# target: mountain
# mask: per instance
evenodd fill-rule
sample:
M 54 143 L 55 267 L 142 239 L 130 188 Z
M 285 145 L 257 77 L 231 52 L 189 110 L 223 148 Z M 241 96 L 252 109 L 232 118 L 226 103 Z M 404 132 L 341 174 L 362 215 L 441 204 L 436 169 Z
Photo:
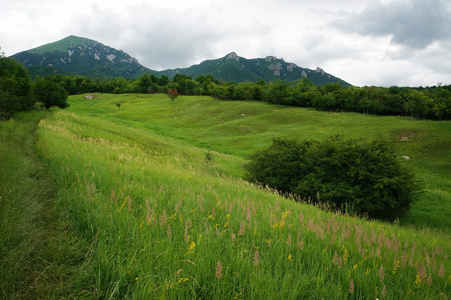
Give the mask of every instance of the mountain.
M 162 71 L 159 73 L 173 77 L 176 73 L 189 75 L 194 78 L 200 75 L 212 75 L 216 78 L 225 81 L 242 82 L 247 81 L 254 82 L 262 79 L 266 81 L 286 80 L 288 82 L 295 81 L 303 78 L 307 78 L 315 84 L 320 85 L 330 82 L 342 82 L 345 86 L 350 84 L 339 78 L 327 73 L 321 67 L 314 70 L 300 67 L 293 63 L 285 62 L 284 58 L 277 58 L 273 56 L 268 56 L 264 58 L 247 59 L 239 56 L 233 52 L 221 58 L 212 60 L 206 60 L 197 65 L 194 65 L 187 68 L 182 68 Z
M 306 77 L 315 84 L 320 85 L 330 82 L 342 82 L 345 86 L 350 84 L 326 72 L 320 68 L 313 70 L 300 67 L 293 63 L 289 63 L 282 59 L 271 56 L 264 58 L 247 59 L 239 56 L 233 52 L 219 59 L 207 60 L 187 68 L 179 68 L 160 71 L 155 71 L 142 66 L 137 60 L 121 50 L 117 50 L 93 40 L 71 35 L 61 40 L 26 51 L 18 53 L 12 56 L 26 67 L 32 77 L 38 75 L 43 76 L 48 74 L 79 75 L 91 78 L 110 78 L 115 77 L 136 78 L 144 74 L 166 75 L 171 78 L 176 74 L 184 74 L 195 78 L 200 75 L 212 75 L 216 78 L 224 81 L 243 82 L 247 81 L 254 82 L 262 79 L 266 81 L 285 80 L 289 83 Z
M 65 75 L 80 75 L 93 78 L 130 77 L 137 77 L 145 73 L 152 73 L 153 71 L 141 65 L 137 60 L 121 50 L 117 50 L 90 39 L 78 37 L 72 35 L 56 42 L 47 44 L 30 50 L 21 52 L 11 56 L 23 64 L 28 69 L 31 76 L 51 74 L 57 73 Z

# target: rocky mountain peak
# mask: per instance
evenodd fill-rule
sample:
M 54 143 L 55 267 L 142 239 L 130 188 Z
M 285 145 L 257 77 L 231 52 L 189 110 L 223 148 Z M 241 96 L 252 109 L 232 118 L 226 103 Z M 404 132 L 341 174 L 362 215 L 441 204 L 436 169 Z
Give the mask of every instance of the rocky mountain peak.
M 226 59 L 234 60 L 238 62 L 239 62 L 239 56 L 234 52 L 229 53 L 227 56 L 226 54 Z

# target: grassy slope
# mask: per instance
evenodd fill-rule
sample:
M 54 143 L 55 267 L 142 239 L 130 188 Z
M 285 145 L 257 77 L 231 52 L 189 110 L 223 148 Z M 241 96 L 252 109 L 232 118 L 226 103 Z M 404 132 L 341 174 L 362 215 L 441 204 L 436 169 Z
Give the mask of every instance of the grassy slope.
M 54 299 L 72 296 L 82 296 L 88 276 L 84 276 L 87 265 L 83 263 L 89 244 L 71 231 L 71 224 L 64 210 L 57 204 L 55 196 L 55 187 L 51 181 L 47 171 L 34 154 L 35 131 L 39 120 L 47 115 L 43 112 L 16 114 L 15 120 L 0 123 L 0 267 L 0 299 Z
M 195 124 L 186 122 L 184 127 L 165 127 L 164 123 L 171 124 L 174 115 L 151 124 L 130 120 L 126 122 L 137 127 L 147 126 L 173 136 L 186 132 L 183 142 L 124 124 L 118 119 L 112 122 L 58 110 L 51 117 L 41 121 L 37 134 L 37 149 L 55 179 L 58 189 L 57 196 L 77 226 L 77 231 L 94 245 L 89 255 L 93 268 L 88 270 L 94 284 L 87 287 L 95 298 L 125 298 L 144 299 L 161 298 L 180 299 L 184 298 L 265 299 L 284 298 L 368 299 L 372 298 L 445 299 L 451 294 L 451 239 L 445 234 L 410 229 L 326 213 L 311 206 L 287 200 L 270 191 L 259 189 L 236 177 L 235 165 L 241 159 L 214 152 L 212 164 L 205 163 L 205 150 L 188 145 L 194 138 L 189 134 L 196 131 Z M 111 113 L 123 115 L 136 120 L 146 115 L 163 116 L 173 109 L 178 110 L 178 119 L 183 117 L 182 110 L 201 111 L 202 102 L 215 102 L 205 98 L 180 99 L 191 103 L 175 106 L 158 97 L 129 99 L 118 112 L 112 96 L 108 105 L 102 105 L 102 99 L 94 100 L 95 108 L 107 110 L 113 106 Z M 227 149 L 227 134 L 218 129 L 218 137 L 223 137 L 222 144 L 206 144 L 215 149 Z M 71 98 L 72 110 L 82 110 L 75 102 L 88 103 L 80 99 Z M 238 105 L 227 104 L 235 114 Z M 143 105 L 156 106 L 144 112 Z M 216 104 L 217 117 L 221 117 L 221 112 Z M 103 101 L 111 97 L 105 94 Z M 215 105 L 207 110 L 211 113 Z M 235 121 L 241 120 L 241 113 Z
M 82 96 L 74 96 L 70 98 L 71 104 L 70 111 L 98 117 L 125 124 L 179 140 L 189 144 L 236 156 L 237 163 L 242 163 L 249 154 L 270 144 L 273 137 L 289 137 L 299 139 L 321 139 L 338 134 L 348 138 L 382 137 L 392 140 L 400 149 L 399 155 L 409 155 L 411 160 L 402 162 L 410 166 L 425 184 L 426 192 L 422 196 L 420 201 L 413 206 L 410 213 L 402 220 L 402 224 L 424 227 L 438 228 L 448 232 L 451 227 L 451 146 L 451 122 L 411 121 L 407 118 L 374 116 L 351 113 L 333 113 L 289 107 L 272 106 L 254 102 L 237 102 L 216 100 L 208 97 L 179 97 L 173 106 L 165 95 L 97 95 L 94 100 L 87 100 Z M 235 172 L 229 174 L 236 176 L 242 174 L 240 166 L 234 166 Z M 401 141 L 402 136 L 408 137 L 409 141 Z M 114 105 L 121 102 L 120 110 Z
M 28 52 L 35 54 L 42 55 L 48 52 L 60 52 L 65 53 L 70 46 L 75 47 L 82 44 L 87 41 L 91 42 L 95 42 L 92 40 L 75 36 L 69 36 L 61 40 L 51 43 L 46 44 L 30 50 Z

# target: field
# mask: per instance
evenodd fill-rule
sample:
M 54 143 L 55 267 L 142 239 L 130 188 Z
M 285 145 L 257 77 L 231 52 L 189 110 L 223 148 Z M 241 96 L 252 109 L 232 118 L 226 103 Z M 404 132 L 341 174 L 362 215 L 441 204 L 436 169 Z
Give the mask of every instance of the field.
M 38 154 L 40 164 L 35 167 L 44 169 L 51 180 L 51 214 L 55 217 L 53 234 L 65 251 L 54 256 L 39 252 L 49 263 L 42 263 L 38 270 L 52 288 L 52 298 L 173 299 L 191 298 L 254 299 L 288 298 L 341 299 L 448 299 L 451 294 L 451 240 L 449 236 L 451 196 L 450 192 L 451 124 L 343 113 L 330 113 L 249 102 L 225 102 L 206 97 L 178 97 L 174 104 L 164 95 L 99 95 L 92 100 L 85 99 L 83 95 L 70 97 L 71 107 L 64 111 L 56 110 L 28 129 L 33 138 L 28 149 Z M 273 137 L 287 136 L 299 139 L 320 139 L 336 134 L 356 138 L 384 137 L 399 145 L 401 155 L 412 157 L 405 161 L 425 183 L 425 193 L 407 217 L 392 225 L 323 211 L 310 205 L 286 199 L 271 190 L 260 188 L 243 180 L 242 166 L 249 154 L 270 144 Z M 12 140 L 11 135 L 22 121 L 18 119 L 1 125 L 0 136 L 5 144 Z M 15 243 L 2 240 L 1 261 L 11 261 Z M 22 182 L 2 182 L 1 196 L 7 195 L 6 183 L 19 192 Z M 22 197 L 18 194 L 0 202 L 3 208 Z M 11 151 L 5 148 L 1 157 L 10 156 L 22 147 L 11 147 Z M 3 284 L 0 291 L 6 300 L 11 288 Z M 0 272 L 0 282 L 6 282 L 7 269 Z M 3 221 L 1 231 L 9 227 Z M 28 178 L 37 172 L 30 170 Z
M 237 160 L 227 175 L 242 176 L 241 164 L 254 152 L 270 145 L 274 137 L 289 137 L 295 139 L 314 139 L 319 140 L 339 134 L 346 138 L 385 138 L 396 144 L 399 149 L 399 156 L 410 156 L 404 163 L 414 170 L 417 176 L 424 184 L 425 192 L 406 217 L 402 221 L 402 225 L 411 225 L 421 229 L 426 227 L 440 229 L 450 233 L 451 223 L 451 160 L 451 122 L 412 121 L 408 118 L 386 117 L 353 113 L 338 113 L 320 112 L 315 110 L 271 105 L 253 102 L 239 102 L 215 100 L 209 97 L 179 97 L 174 105 L 170 105 L 169 97 L 163 95 L 96 95 L 94 100 L 88 101 L 82 96 L 72 96 L 70 111 L 128 125 L 132 127 L 175 139 L 186 144 L 233 156 Z M 120 109 L 115 105 L 121 103 Z

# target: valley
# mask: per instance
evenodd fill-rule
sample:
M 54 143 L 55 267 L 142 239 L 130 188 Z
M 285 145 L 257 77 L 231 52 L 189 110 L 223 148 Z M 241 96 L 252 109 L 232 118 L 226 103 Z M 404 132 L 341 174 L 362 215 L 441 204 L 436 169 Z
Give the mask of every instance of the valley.
M 450 296 L 451 273 L 449 224 L 450 190 L 450 122 L 418 121 L 403 117 L 385 117 L 352 113 L 322 112 L 312 109 L 278 106 L 258 102 L 226 101 L 204 96 L 179 96 L 173 103 L 166 94 L 88 94 L 69 96 L 70 106 L 64 110 L 53 108 L 50 113 L 38 116 L 32 149 L 52 186 L 52 202 L 58 210 L 51 213 L 55 221 L 55 243 L 63 252 L 52 248 L 38 256 L 46 259 L 42 265 L 34 265 L 42 278 L 34 295 L 45 298 L 47 288 L 53 297 L 81 299 L 218 298 L 301 298 L 350 299 L 375 298 L 446 299 Z M 336 134 L 356 138 L 385 138 L 398 145 L 399 157 L 425 183 L 425 192 L 406 217 L 395 223 L 367 220 L 323 210 L 318 207 L 281 196 L 276 191 L 243 181 L 243 165 L 251 153 L 269 145 L 274 137 L 290 137 L 296 139 L 322 139 Z M 28 112 L 9 122 L 0 132 L 3 141 L 9 141 L 8 134 L 22 122 L 21 116 L 34 115 L 40 112 Z M 10 207 L 21 199 L 1 189 L 2 206 Z M 10 260 L 20 247 L 15 248 L 13 243 L 4 245 L 3 259 Z M 9 146 L 0 154 L 8 155 Z M 13 184 L 21 191 L 19 181 Z M 4 296 L 10 291 L 3 286 Z

